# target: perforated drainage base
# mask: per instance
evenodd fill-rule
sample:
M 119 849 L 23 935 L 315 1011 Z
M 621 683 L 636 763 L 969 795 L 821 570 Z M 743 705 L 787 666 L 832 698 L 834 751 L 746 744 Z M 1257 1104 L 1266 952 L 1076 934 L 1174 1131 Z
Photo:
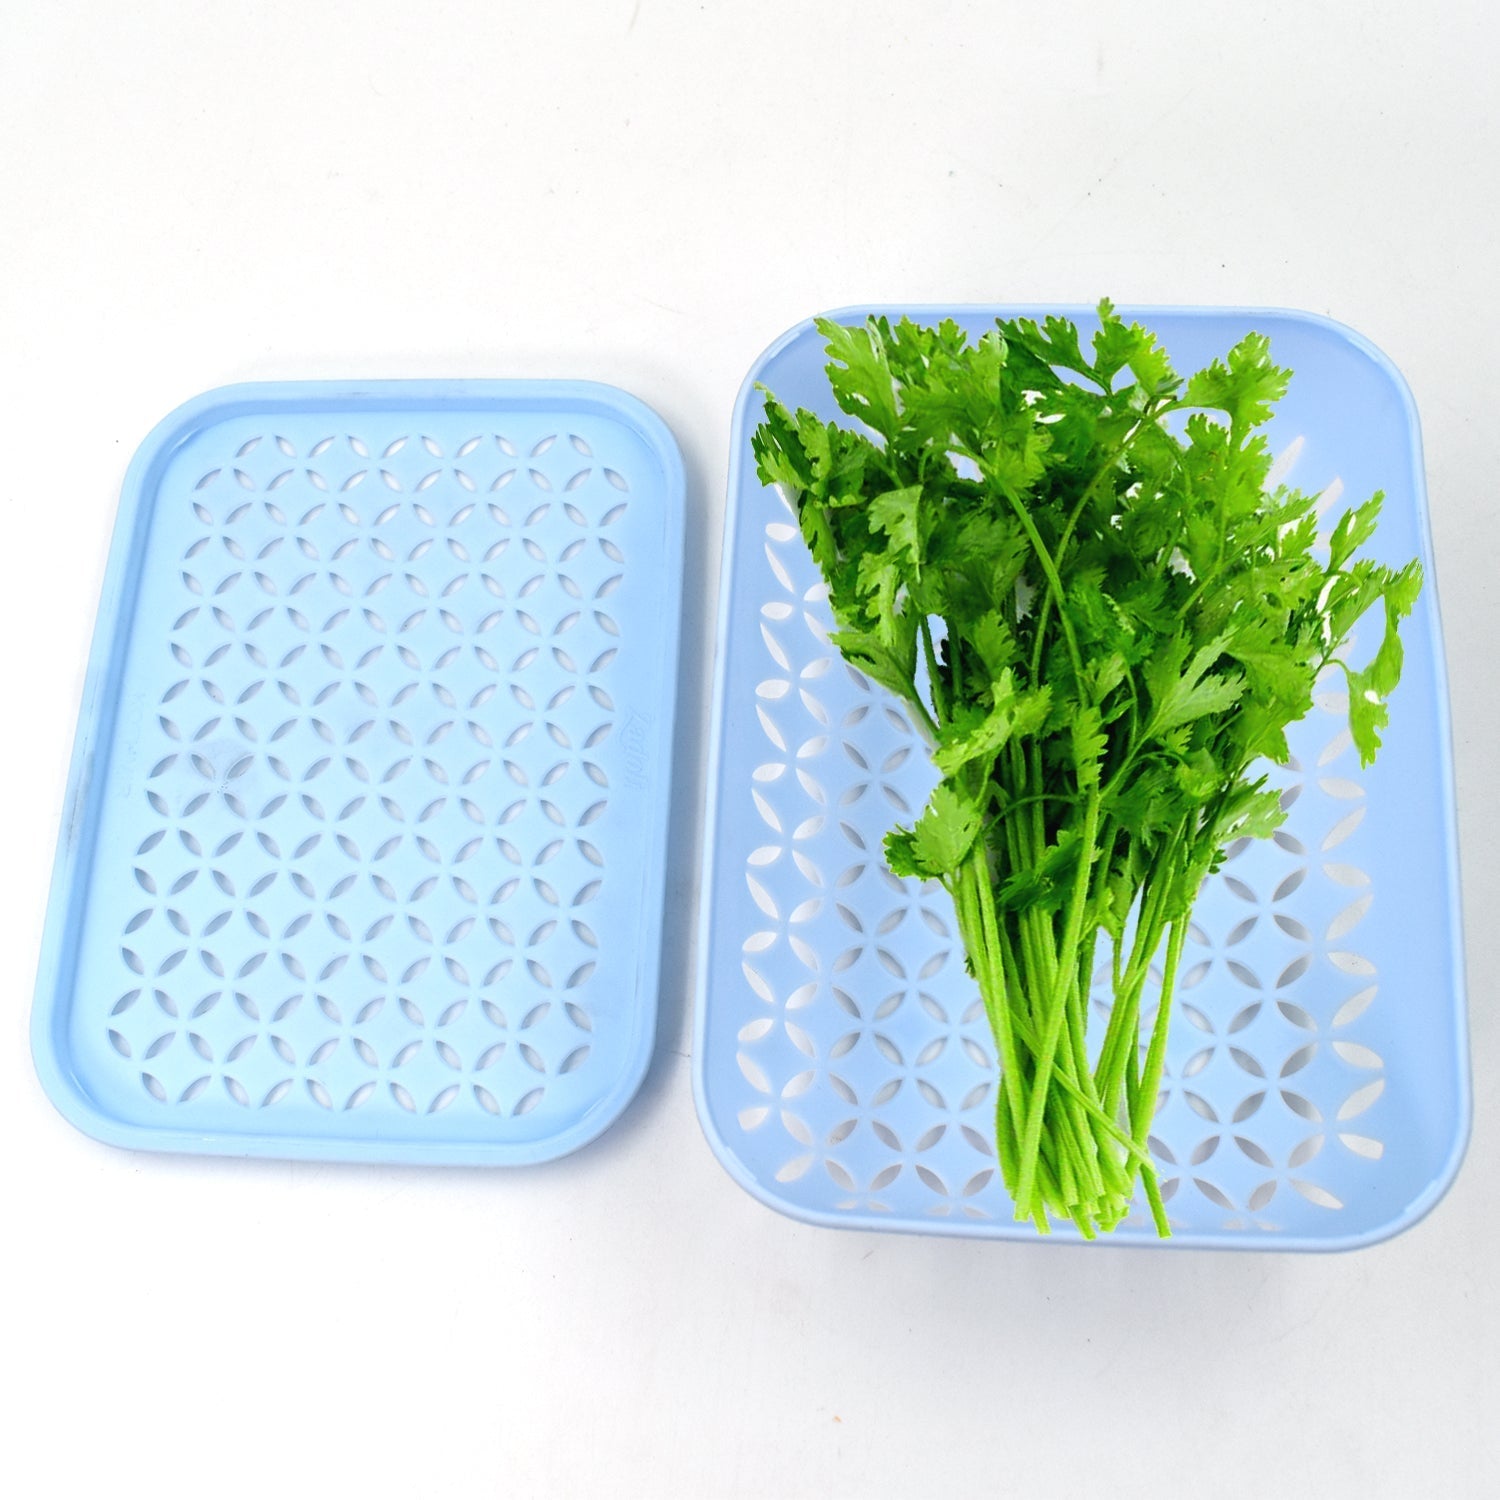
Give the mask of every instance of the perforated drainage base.
M 112 574 L 119 609 L 103 617 L 83 737 L 98 733 L 76 861 L 59 875 L 51 936 L 59 972 L 40 992 L 38 1059 L 62 1107 L 104 1138 L 193 1149 L 449 1160 L 529 1160 L 554 1155 L 598 1133 L 628 1100 L 645 1068 L 653 1030 L 681 536 L 681 474 L 669 435 L 640 405 L 605 388 L 507 385 L 391 388 L 365 395 L 307 386 L 220 392 L 178 415 L 147 447 L 128 486 Z
M 819 1223 L 1035 1237 L 1015 1223 L 993 1167 L 993 1046 L 945 892 L 891 877 L 880 857 L 885 829 L 921 809 L 935 773 L 896 703 L 843 663 L 829 643 L 825 590 L 784 502 L 756 480 L 747 440 L 759 405 L 748 385 L 736 421 L 719 680 L 697 1054 L 700 1113 L 716 1150 L 741 1183 L 773 1205 Z M 1275 840 L 1239 846 L 1199 899 L 1153 1142 L 1178 1243 L 1322 1247 L 1375 1239 L 1421 1214 L 1455 1170 L 1468 1112 L 1446 711 L 1432 589 L 1409 630 L 1407 670 L 1381 761 L 1362 772 L 1346 731 L 1347 702 L 1330 679 L 1313 715 L 1293 732 L 1294 763 L 1272 771 L 1290 818 Z M 1389 494 L 1379 542 L 1389 558 L 1429 557 L 1413 416 L 1398 376 L 1344 329 L 1287 314 L 1146 313 L 1181 368 L 1196 368 L 1257 326 L 1298 376 L 1272 436 L 1286 481 L 1321 494 L 1323 510 L 1383 486 Z M 771 350 L 751 373 L 784 399 L 831 416 L 819 337 L 806 325 Z M 1115 1238 L 1149 1239 L 1151 1227 L 1139 1213 Z M 1094 991 L 1096 1021 L 1108 1004 L 1107 962 Z M 955 315 L 977 333 L 992 317 L 964 308 Z

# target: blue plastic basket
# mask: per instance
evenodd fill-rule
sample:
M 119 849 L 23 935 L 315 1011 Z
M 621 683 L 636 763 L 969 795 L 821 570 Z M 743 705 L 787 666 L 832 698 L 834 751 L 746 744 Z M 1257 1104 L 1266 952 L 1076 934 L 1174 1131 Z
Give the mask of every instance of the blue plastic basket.
M 208 393 L 173 413 L 144 443 L 126 480 L 85 694 L 34 1009 L 33 1050 L 48 1094 L 81 1129 L 114 1144 L 195 1152 L 433 1162 L 520 1163 L 552 1158 L 598 1135 L 629 1102 L 649 1062 L 655 1019 L 683 536 L 681 459 L 664 424 L 636 400 L 605 386 L 550 382 L 247 385 Z
M 1269 334 L 1277 360 L 1297 373 L 1271 433 L 1287 481 L 1322 495 L 1325 507 L 1387 491 L 1377 550 L 1390 561 L 1420 555 L 1429 580 L 1407 636 L 1407 665 L 1378 764 L 1362 772 L 1346 731 L 1346 703 L 1332 679 L 1292 738 L 1294 764 L 1274 771 L 1290 816 L 1275 840 L 1238 847 L 1197 905 L 1153 1140 L 1177 1245 L 1323 1249 L 1371 1243 L 1415 1221 L 1438 1199 L 1460 1162 L 1470 1111 L 1449 723 L 1416 413 L 1402 378 L 1377 350 L 1341 325 L 1298 313 L 1235 309 L 1136 310 L 1184 371 L 1199 367 L 1253 328 Z M 758 483 L 748 441 L 762 406 L 753 382 L 832 417 L 822 341 L 810 323 L 795 328 L 758 359 L 739 398 L 734 425 L 715 693 L 695 1058 L 698 1110 L 714 1150 L 737 1180 L 769 1205 L 816 1224 L 1032 1239 L 1033 1227 L 1015 1223 L 992 1157 L 993 1048 L 975 985 L 965 972 L 952 909 L 940 887 L 894 879 L 880 860 L 883 832 L 920 809 L 935 774 L 898 705 L 842 662 L 829 643 L 825 590 L 783 498 Z M 1008 308 L 849 308 L 837 320 L 908 311 L 921 322 L 951 316 L 976 335 Z M 1139 1211 L 1112 1239 L 1157 1244 Z

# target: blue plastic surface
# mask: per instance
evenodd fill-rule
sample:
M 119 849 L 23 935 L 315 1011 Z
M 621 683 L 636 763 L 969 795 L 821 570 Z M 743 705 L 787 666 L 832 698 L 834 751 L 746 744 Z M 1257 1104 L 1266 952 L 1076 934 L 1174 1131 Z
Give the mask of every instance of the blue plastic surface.
M 1348 328 L 1302 313 L 1236 309 L 1128 309 L 1160 335 L 1180 371 L 1194 369 L 1257 328 L 1296 377 L 1270 433 L 1287 483 L 1323 495 L 1326 509 L 1387 491 L 1376 550 L 1389 561 L 1421 556 L 1428 583 L 1408 631 L 1406 670 L 1378 764 L 1362 771 L 1348 738 L 1342 685 L 1334 680 L 1292 737 L 1295 765 L 1275 770 L 1290 816 L 1276 840 L 1239 847 L 1201 896 L 1180 982 L 1166 1081 L 1153 1135 L 1177 1245 L 1327 1250 L 1373 1242 L 1415 1221 L 1437 1200 L 1459 1167 L 1470 1107 L 1449 722 L 1416 412 L 1405 384 L 1384 356 Z M 783 499 L 757 481 L 748 441 L 762 406 L 753 382 L 833 417 L 821 340 L 809 322 L 792 330 L 757 360 L 740 396 L 734 424 L 714 706 L 695 1057 L 698 1110 L 713 1148 L 736 1179 L 769 1205 L 816 1224 L 1028 1239 L 993 1169 L 993 1045 L 944 892 L 890 876 L 880 859 L 883 832 L 920 809 L 935 773 L 897 705 L 845 665 L 828 643 L 825 591 Z M 976 334 L 1007 308 L 848 308 L 838 321 L 909 311 L 922 322 L 950 315 Z M 1137 1211 L 1112 1241 L 1157 1244 L 1149 1222 Z M 1095 1020 L 1107 1005 L 1107 973 L 1095 983 Z
M 576 1148 L 606 1128 L 633 1096 L 649 1062 L 655 1022 L 682 561 L 683 483 L 679 454 L 664 424 L 635 399 L 598 384 L 503 382 L 248 385 L 209 392 L 166 418 L 138 452 L 125 484 L 84 699 L 34 1008 L 33 1049 L 44 1086 L 63 1113 L 88 1133 L 122 1146 L 246 1155 L 480 1163 L 534 1163 Z

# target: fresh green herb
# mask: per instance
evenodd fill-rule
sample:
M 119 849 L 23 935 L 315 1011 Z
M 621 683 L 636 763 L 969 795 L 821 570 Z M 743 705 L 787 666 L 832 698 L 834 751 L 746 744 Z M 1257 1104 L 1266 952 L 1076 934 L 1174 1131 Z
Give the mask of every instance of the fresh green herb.
M 1373 759 L 1403 662 L 1398 629 L 1422 587 L 1418 562 L 1394 569 L 1354 555 L 1374 532 L 1381 496 L 1347 512 L 1321 549 L 1313 497 L 1267 484 L 1272 457 L 1262 430 L 1290 379 L 1257 333 L 1184 382 L 1149 331 L 1123 321 L 1106 300 L 1090 348 L 1063 318 L 1002 320 L 974 343 L 951 321 L 933 329 L 874 317 L 858 328 L 820 320 L 833 395 L 852 426 L 787 411 L 770 393 L 752 444 L 762 480 L 787 492 L 828 589 L 839 651 L 862 673 L 898 697 L 929 742 L 940 781 L 916 823 L 888 834 L 886 857 L 895 874 L 940 881 L 949 893 L 999 1051 L 996 1150 L 1018 1216 L 1046 1233 L 1052 1216 L 1071 1220 L 1087 1238 L 1122 1221 L 1140 1182 L 1159 1234 L 1170 1232 L 1147 1142 L 1162 1073 L 1172 994 L 1195 893 L 1234 839 L 1269 835 L 1284 815 L 1259 766 L 1288 759 L 1285 728 L 1310 710 L 1315 681 L 1331 663 L 1348 678 L 1350 731 L 1363 763 Z M 1101 934 L 1112 952 L 1113 1001 L 1102 1042 L 1091 1057 L 1086 1044 L 1088 998 Z M 1384 635 L 1368 664 L 1356 670 L 1345 656 L 1352 627 L 1379 603 Z M 1161 1000 L 1151 1020 L 1142 993 L 1161 953 Z

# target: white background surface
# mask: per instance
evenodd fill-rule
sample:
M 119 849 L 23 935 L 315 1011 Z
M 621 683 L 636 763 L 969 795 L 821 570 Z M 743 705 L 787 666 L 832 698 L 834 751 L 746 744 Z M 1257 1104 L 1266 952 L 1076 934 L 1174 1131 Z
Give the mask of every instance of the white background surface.
M 1500 1494 L 1496 1031 L 1496 598 L 1496 11 L 1483 3 L 1013 4 L 626 1 L 587 4 L 11 0 L 0 44 L 0 411 L 7 812 L 0 988 L 1 1472 L 11 1495 L 1167 1496 Z M 863 300 L 1088 302 L 1103 292 L 1127 302 L 1283 304 L 1331 313 L 1373 337 L 1407 374 L 1422 411 L 1457 733 L 1477 1088 L 1474 1144 L 1454 1191 L 1428 1221 L 1386 1246 L 1337 1258 L 1069 1249 L 825 1233 L 784 1220 L 746 1197 L 709 1155 L 690 1103 L 688 993 L 715 571 L 732 396 L 749 361 L 783 328 L 814 310 Z M 685 450 L 692 501 L 671 922 L 658 1056 L 642 1096 L 607 1138 L 571 1160 L 527 1173 L 325 1167 L 141 1157 L 95 1145 L 65 1125 L 42 1097 L 28 1058 L 27 1012 L 71 739 L 117 489 L 132 447 L 167 409 L 207 386 L 259 377 L 586 376 L 629 387 L 665 415 Z

